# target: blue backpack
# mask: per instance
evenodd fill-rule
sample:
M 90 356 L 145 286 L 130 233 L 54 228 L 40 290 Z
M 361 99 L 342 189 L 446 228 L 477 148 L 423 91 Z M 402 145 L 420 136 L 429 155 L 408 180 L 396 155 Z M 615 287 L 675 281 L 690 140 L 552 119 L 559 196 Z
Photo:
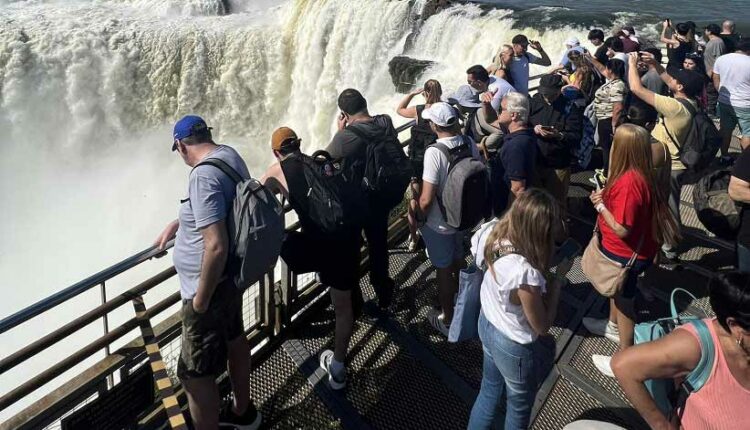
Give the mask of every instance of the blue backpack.
M 678 314 L 675 303 L 675 295 L 678 291 L 696 299 L 692 294 L 682 288 L 675 288 L 672 292 L 670 301 L 671 309 L 671 317 L 664 318 L 653 321 L 637 324 L 634 335 L 635 345 L 656 340 L 665 336 L 671 332 L 677 327 L 684 324 L 692 324 L 699 337 L 701 350 L 701 357 L 699 363 L 685 378 L 677 389 L 673 379 L 654 379 L 645 381 L 645 386 L 655 401 L 660 410 L 670 419 L 676 410 L 683 411 L 687 398 L 691 393 L 699 391 L 707 381 L 710 376 L 713 367 L 715 348 L 709 328 L 703 320 L 693 316 L 683 317 Z

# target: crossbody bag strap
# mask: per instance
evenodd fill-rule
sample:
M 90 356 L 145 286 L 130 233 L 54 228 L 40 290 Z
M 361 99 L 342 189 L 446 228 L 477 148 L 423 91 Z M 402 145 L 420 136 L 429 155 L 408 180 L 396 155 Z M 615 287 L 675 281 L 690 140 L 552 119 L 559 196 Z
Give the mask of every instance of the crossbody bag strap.
M 645 240 L 645 235 L 646 234 L 642 235 L 635 251 L 632 255 L 626 266 L 627 268 L 631 268 L 634 265 L 638 255 L 640 252 L 642 248 L 642 246 Z

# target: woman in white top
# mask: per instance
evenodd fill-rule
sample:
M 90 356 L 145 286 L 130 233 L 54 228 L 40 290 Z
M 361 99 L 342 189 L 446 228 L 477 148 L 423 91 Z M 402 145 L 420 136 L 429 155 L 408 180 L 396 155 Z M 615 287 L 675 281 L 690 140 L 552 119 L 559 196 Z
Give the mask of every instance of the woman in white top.
M 481 311 L 478 329 L 484 352 L 483 377 L 480 392 L 472 409 L 468 429 L 491 429 L 497 410 L 497 404 L 505 391 L 507 399 L 504 429 L 524 429 L 528 427 L 532 406 L 541 381 L 539 364 L 550 360 L 539 354 L 550 354 L 537 341 L 538 336 L 545 335 L 555 320 L 560 288 L 572 264 L 569 260 L 558 265 L 556 273 L 548 283 L 545 277 L 553 251 L 555 232 L 560 226 L 560 216 L 558 204 L 550 194 L 540 189 L 529 189 L 516 199 L 508 211 L 485 236 L 483 261 L 492 263 L 486 271 L 481 289 Z M 475 237 L 482 236 L 486 229 L 480 229 Z M 481 238 L 474 241 L 481 248 Z

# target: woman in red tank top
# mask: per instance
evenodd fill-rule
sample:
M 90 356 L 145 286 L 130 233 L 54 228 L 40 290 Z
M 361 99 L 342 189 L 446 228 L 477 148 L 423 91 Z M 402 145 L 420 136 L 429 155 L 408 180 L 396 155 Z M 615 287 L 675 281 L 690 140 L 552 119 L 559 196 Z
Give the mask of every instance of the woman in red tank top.
M 672 378 L 679 381 L 697 366 L 701 357 L 701 348 L 697 334 L 691 326 L 683 326 L 657 341 L 641 344 L 619 352 L 613 357 L 612 366 L 619 383 L 627 397 L 652 429 L 723 430 L 750 428 L 750 273 L 731 272 L 717 276 L 710 286 L 710 304 L 717 317 L 705 320 L 710 330 L 715 352 L 711 374 L 701 389 L 690 394 L 682 410 L 682 421 L 678 423 L 676 416 L 671 422 L 660 411 L 644 385 L 644 381 L 651 379 Z

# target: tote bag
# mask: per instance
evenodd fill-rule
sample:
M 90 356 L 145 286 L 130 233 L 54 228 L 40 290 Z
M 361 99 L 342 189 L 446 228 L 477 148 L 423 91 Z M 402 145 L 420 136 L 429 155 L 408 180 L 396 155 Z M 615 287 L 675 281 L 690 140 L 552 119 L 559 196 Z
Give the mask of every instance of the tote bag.
M 460 271 L 459 276 L 459 289 L 456 299 L 454 309 L 454 315 L 449 330 L 448 341 L 455 343 L 479 337 L 478 336 L 478 320 L 481 308 L 480 297 L 481 285 L 483 281 L 485 263 L 480 267 L 476 265 L 477 258 L 480 251 L 480 246 L 483 236 L 494 227 L 494 222 L 486 227 L 480 233 L 476 248 L 476 252 L 473 256 L 473 260 L 467 268 Z

